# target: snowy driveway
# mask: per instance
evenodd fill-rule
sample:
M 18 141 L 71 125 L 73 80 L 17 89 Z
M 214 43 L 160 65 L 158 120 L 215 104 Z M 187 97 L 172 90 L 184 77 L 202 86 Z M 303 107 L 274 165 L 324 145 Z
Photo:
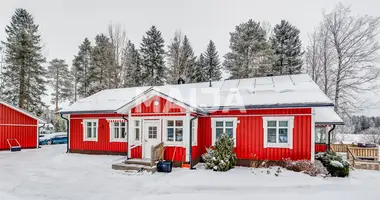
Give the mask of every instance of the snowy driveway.
M 219 173 L 203 170 L 192 171 L 185 169 L 176 169 L 170 174 L 152 174 L 133 175 L 111 169 L 111 164 L 121 161 L 124 157 L 116 156 L 82 155 L 78 154 L 64 154 L 66 145 L 56 145 L 54 146 L 45 146 L 41 149 L 35 150 L 23 150 L 19 152 L 0 152 L 0 200 L 115 200 L 128 200 L 132 199 L 145 200 L 149 199 L 153 200 L 170 199 L 192 200 L 211 199 L 225 200 L 262 199 L 268 200 L 281 199 L 296 199 L 309 200 L 334 199 L 355 200 L 372 198 L 377 200 L 380 196 L 380 172 L 370 171 L 355 171 L 350 178 L 344 179 L 327 178 L 327 179 L 311 177 L 298 173 L 283 171 L 278 178 L 272 174 L 268 175 L 263 170 L 255 169 L 253 173 L 249 168 L 237 168 L 225 173 Z

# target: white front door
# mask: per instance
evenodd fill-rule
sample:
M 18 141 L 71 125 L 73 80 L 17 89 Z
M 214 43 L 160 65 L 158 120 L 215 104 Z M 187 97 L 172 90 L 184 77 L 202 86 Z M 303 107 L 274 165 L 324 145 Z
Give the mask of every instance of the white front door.
M 151 158 L 151 147 L 156 145 L 160 143 L 161 141 L 161 135 L 160 120 L 144 120 L 144 147 L 143 145 L 144 151 L 144 158 Z

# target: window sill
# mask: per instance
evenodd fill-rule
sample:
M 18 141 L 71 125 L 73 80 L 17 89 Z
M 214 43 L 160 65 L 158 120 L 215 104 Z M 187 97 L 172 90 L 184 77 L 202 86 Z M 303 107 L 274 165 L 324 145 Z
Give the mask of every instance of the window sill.
M 127 142 L 127 140 L 120 140 L 112 139 L 114 140 L 110 140 L 110 142 Z
M 183 146 L 183 142 L 181 141 L 175 141 L 177 142 L 171 141 L 167 141 L 163 144 L 165 144 L 165 146 Z
M 279 143 L 274 144 L 266 143 L 265 145 L 264 143 L 264 148 L 285 148 L 292 149 L 292 146 L 289 144 L 288 143 L 284 144 L 277 144 Z
M 97 142 L 98 141 L 96 137 L 96 139 L 86 138 L 85 137 L 84 141 L 93 142 Z

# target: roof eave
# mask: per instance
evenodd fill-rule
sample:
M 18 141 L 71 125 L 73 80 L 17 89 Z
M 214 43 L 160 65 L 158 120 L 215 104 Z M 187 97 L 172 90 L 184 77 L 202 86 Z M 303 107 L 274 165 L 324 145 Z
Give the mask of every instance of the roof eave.
M 88 111 L 59 111 L 59 114 L 113 114 L 118 113 L 114 110 L 92 110 Z
M 291 103 L 289 104 L 272 104 L 260 105 L 256 105 L 236 106 L 229 106 L 209 107 L 203 107 L 203 109 L 208 110 L 223 110 L 227 109 L 232 110 L 249 109 L 253 109 L 274 108 L 300 108 L 319 107 L 331 107 L 335 105 L 332 103 Z
M 315 122 L 315 125 L 345 125 L 345 123 L 343 122 Z

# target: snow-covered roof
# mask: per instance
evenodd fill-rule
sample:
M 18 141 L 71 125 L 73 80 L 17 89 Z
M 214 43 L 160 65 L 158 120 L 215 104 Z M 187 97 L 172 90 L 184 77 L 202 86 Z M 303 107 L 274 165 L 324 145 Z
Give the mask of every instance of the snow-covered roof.
M 63 109 L 60 113 L 83 113 L 106 112 L 116 112 L 121 108 L 134 100 L 138 96 L 147 95 L 151 92 L 158 92 L 175 100 L 196 109 L 206 111 L 223 109 L 248 108 L 304 107 L 325 106 L 333 106 L 332 102 L 306 74 L 295 75 L 277 76 L 220 81 L 212 82 L 211 87 L 209 86 L 209 82 L 175 85 L 169 85 L 153 87 L 140 87 L 117 89 L 103 90 L 89 97 L 79 100 L 72 105 Z
M 318 124 L 322 124 L 326 125 L 333 124 L 340 125 L 344 125 L 344 123 L 343 121 L 338 114 L 334 111 L 334 107 L 319 107 L 315 108 L 315 123 Z
M 29 112 L 23 109 L 17 107 L 5 102 L 0 100 L 0 104 L 2 104 L 12 109 L 24 114 L 25 115 L 26 115 L 36 120 L 40 123 L 46 123 L 46 121 L 41 118 L 40 118 Z

